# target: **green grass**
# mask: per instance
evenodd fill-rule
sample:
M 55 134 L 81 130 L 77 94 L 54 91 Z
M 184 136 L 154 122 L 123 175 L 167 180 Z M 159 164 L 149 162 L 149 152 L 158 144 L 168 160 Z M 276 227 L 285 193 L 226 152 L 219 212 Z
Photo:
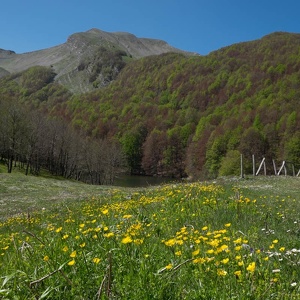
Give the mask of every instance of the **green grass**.
M 50 174 L 44 174 L 44 176 L 26 176 L 22 173 L 15 171 L 11 174 L 0 172 L 0 221 L 18 214 L 29 214 L 43 210 L 52 210 L 62 206 L 71 205 L 80 201 L 88 199 L 93 196 L 97 196 L 111 192 L 111 188 L 103 186 L 96 186 L 84 184 L 80 182 L 66 180 L 62 178 L 55 178 L 48 175 Z
M 0 197 L 6 209 L 0 211 L 4 221 L 0 224 L 0 299 L 7 299 L 294 299 L 299 299 L 300 295 L 300 236 L 299 202 L 300 178 L 277 177 L 222 178 L 213 183 L 198 183 L 172 184 L 144 189 L 132 189 L 88 186 L 74 182 L 1 173 Z M 17 214 L 16 202 L 26 213 L 29 200 L 32 213 Z M 11 205 L 11 217 L 5 218 L 5 213 Z

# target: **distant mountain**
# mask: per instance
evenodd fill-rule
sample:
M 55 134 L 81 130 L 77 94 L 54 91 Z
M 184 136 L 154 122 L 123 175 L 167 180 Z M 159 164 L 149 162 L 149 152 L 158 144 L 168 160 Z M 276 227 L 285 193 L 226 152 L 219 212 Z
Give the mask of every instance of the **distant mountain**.
M 128 61 L 142 57 L 170 52 L 192 54 L 170 46 L 164 41 L 155 39 L 139 38 L 132 34 L 124 32 L 111 33 L 102 31 L 98 29 L 92 29 L 86 32 L 76 33 L 68 38 L 66 43 L 54 47 L 22 54 L 16 54 L 15 52 L 0 49 L 0 76 L 12 73 L 23 71 L 33 66 L 51 66 L 56 74 L 56 80 L 73 92 L 79 93 L 93 90 L 95 87 L 104 86 L 116 77 L 121 69 Z

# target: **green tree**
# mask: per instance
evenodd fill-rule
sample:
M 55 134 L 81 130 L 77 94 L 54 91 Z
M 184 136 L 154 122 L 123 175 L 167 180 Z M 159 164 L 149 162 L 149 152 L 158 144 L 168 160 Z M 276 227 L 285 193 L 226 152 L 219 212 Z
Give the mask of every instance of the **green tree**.
M 145 140 L 147 131 L 146 132 L 146 128 L 143 126 L 139 126 L 124 134 L 121 139 L 121 143 L 123 151 L 127 159 L 127 163 L 129 167 L 131 175 L 132 174 L 139 174 L 143 172 L 142 169 L 142 163 L 143 151 L 142 146 Z
M 240 152 L 237 150 L 229 150 L 226 154 L 226 156 L 222 158 L 219 171 L 219 176 L 238 175 L 240 174 Z
M 286 142 L 285 149 L 285 154 L 286 160 L 290 161 L 291 162 L 300 166 L 300 132 L 297 133 L 297 134 L 293 136 Z
M 227 150 L 227 141 L 224 136 L 218 136 L 210 142 L 208 142 L 208 145 L 211 143 L 211 146 L 209 146 L 206 152 L 206 163 L 205 165 L 211 177 L 215 177 L 218 175 L 220 166 L 221 166 L 221 161 Z

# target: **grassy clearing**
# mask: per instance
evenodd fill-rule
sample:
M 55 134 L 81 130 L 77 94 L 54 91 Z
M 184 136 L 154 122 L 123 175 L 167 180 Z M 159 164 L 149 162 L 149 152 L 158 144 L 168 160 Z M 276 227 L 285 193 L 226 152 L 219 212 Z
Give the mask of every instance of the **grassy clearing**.
M 0 173 L 0 221 L 6 218 L 19 214 L 29 214 L 45 209 L 50 210 L 59 206 L 70 205 L 76 200 L 77 201 L 108 193 L 111 191 L 111 188 L 100 186 L 93 186 L 74 181 L 70 181 L 69 180 L 46 177 L 24 176 L 24 174 L 15 172 L 11 174 L 5 173 Z
M 213 183 L 198 183 L 172 184 L 140 190 L 97 187 L 86 187 L 86 195 L 78 196 L 82 201 L 74 201 L 78 184 L 61 181 L 73 196 L 53 206 L 45 194 L 42 206 L 29 216 L 21 215 L 3 220 L 0 226 L 0 296 L 4 299 L 300 299 L 300 239 L 299 198 L 300 178 L 267 178 L 261 177 L 244 179 L 221 179 Z M 60 195 L 59 182 L 49 181 L 41 190 L 49 189 L 49 195 Z M 40 188 L 33 185 L 28 194 L 34 204 L 41 198 L 34 196 Z M 21 189 L 15 191 L 15 197 L 21 196 Z M 1 195 L 7 193 L 2 187 Z

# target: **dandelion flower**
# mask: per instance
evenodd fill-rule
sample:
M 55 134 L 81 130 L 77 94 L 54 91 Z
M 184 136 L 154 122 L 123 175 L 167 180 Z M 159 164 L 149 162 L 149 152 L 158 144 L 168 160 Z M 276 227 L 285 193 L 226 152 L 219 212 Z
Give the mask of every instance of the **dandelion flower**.
M 241 275 L 241 271 L 239 270 L 237 271 L 235 271 L 234 274 L 235 275 L 238 277 L 242 276 Z
M 167 246 L 171 246 L 175 245 L 176 241 L 175 239 L 171 239 L 169 240 L 164 242 L 165 245 Z
M 225 223 L 225 227 L 230 227 L 231 225 L 231 223 L 227 223 L 226 225 Z
M 69 267 L 70 266 L 73 266 L 75 264 L 75 260 L 74 259 L 68 262 Z
M 75 258 L 76 256 L 76 251 L 77 250 L 73 251 L 70 255 L 71 258 Z
M 251 262 L 246 269 L 248 270 L 246 271 L 250 271 L 248 272 L 253 273 L 255 270 L 256 265 L 255 262 Z
M 197 258 L 193 260 L 193 262 L 194 264 L 198 263 L 202 264 L 206 262 L 206 259 L 201 257 L 199 258 Z
M 223 264 L 227 264 L 229 262 L 229 258 L 224 258 L 226 259 L 221 260 L 222 265 Z
M 56 229 L 56 233 L 59 233 L 62 229 L 62 227 L 60 227 Z
M 45 255 L 47 256 L 44 256 L 43 260 L 46 262 L 49 261 L 49 256 Z
M 285 247 L 281 247 L 279 250 L 280 252 L 284 252 L 285 251 Z
M 110 233 L 103 234 L 103 236 L 109 238 L 114 236 L 114 233 L 112 232 L 108 232 Z
M 233 241 L 235 244 L 241 244 L 242 243 L 242 239 L 240 238 L 237 239 Z
M 169 270 L 173 268 L 173 265 L 171 263 L 169 264 L 164 268 L 168 270 Z
M 128 214 L 123 216 L 124 219 L 128 219 L 132 217 L 133 216 Z
M 220 276 L 226 276 L 227 275 L 227 271 L 226 271 L 222 269 L 218 269 L 217 271 L 217 275 Z
M 121 241 L 121 243 L 126 244 L 131 243 L 133 241 L 131 237 L 129 236 L 124 237 Z
M 195 256 L 199 254 L 200 252 L 200 250 L 198 249 L 192 252 L 192 256 Z
M 66 245 L 65 248 L 64 246 L 62 250 L 65 252 L 69 251 L 68 250 L 68 247 Z
M 81 248 L 84 248 L 86 244 L 84 241 L 83 243 L 79 245 Z
M 93 260 L 94 263 L 97 264 L 101 261 L 100 258 L 95 257 Z
M 181 256 L 182 255 L 182 251 L 176 251 L 175 254 L 177 256 Z

